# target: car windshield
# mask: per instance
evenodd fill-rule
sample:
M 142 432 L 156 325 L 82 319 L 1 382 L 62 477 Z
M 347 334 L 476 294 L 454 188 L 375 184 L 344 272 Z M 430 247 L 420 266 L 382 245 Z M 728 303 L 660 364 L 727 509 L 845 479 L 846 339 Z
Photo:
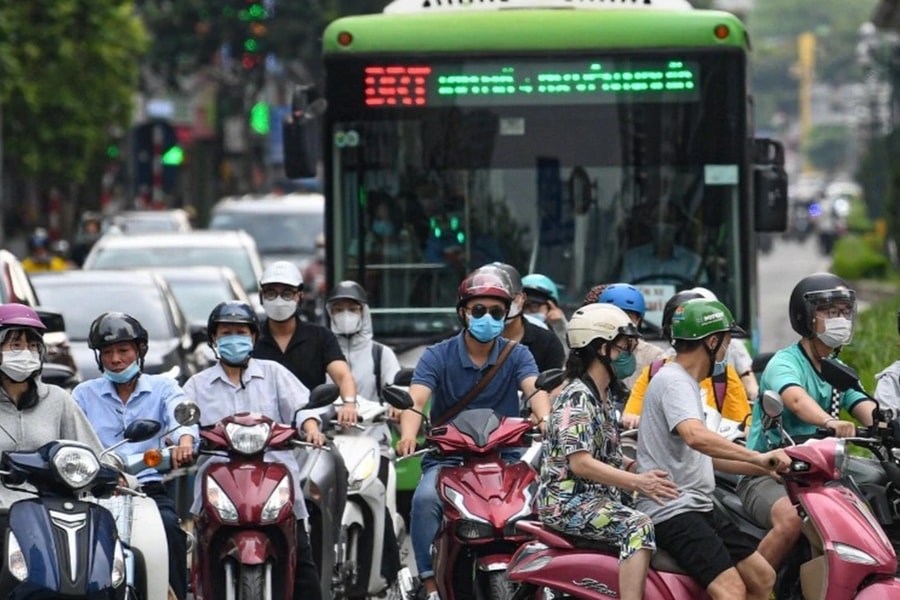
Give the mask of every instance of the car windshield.
M 240 212 L 219 212 L 212 217 L 209 228 L 216 230 L 243 230 L 254 239 L 261 254 L 279 253 L 281 252 L 314 254 L 316 236 L 324 230 L 324 215 L 320 213 L 290 211 L 257 213 L 242 211 Z
M 105 224 L 104 232 L 114 227 L 120 231 L 129 234 L 156 233 L 168 233 L 181 231 L 181 224 L 176 218 L 164 215 L 160 215 L 156 217 L 146 217 L 148 216 L 134 217 L 119 216 L 113 218 Z
M 183 312 L 190 323 L 205 323 L 211 309 L 221 302 L 231 300 L 238 300 L 225 279 L 196 279 L 166 278 L 169 286 Z
M 167 339 L 175 337 L 174 326 L 169 316 L 169 308 L 157 287 L 146 285 L 136 285 L 124 278 L 121 285 L 103 284 L 104 293 L 98 295 L 96 283 L 90 282 L 52 282 L 42 277 L 36 277 L 34 282 L 39 291 L 42 302 L 47 306 L 55 307 L 63 313 L 69 338 L 75 341 L 87 341 L 91 322 L 102 313 L 125 310 L 131 315 L 138 319 L 148 332 L 150 339 Z
M 100 248 L 90 268 L 99 269 L 144 268 L 185 266 L 219 266 L 230 267 L 235 273 L 243 288 L 249 292 L 257 291 L 257 279 L 250 257 L 243 248 L 231 247 L 168 247 L 108 247 Z

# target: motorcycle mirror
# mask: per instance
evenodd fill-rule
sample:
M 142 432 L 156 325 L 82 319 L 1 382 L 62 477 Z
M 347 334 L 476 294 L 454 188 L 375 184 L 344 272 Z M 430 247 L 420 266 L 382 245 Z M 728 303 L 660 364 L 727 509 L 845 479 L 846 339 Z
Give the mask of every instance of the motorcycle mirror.
M 410 368 L 404 368 L 396 373 L 393 381 L 393 385 L 398 386 L 404 386 L 408 387 L 412 381 L 412 377 L 414 373 L 414 369 Z
M 330 405 L 339 397 L 340 393 L 338 386 L 332 383 L 327 383 L 316 386 L 311 392 L 308 404 L 303 409 L 315 409 Z
M 198 405 L 191 401 L 186 401 L 178 404 L 175 408 L 174 413 L 175 419 L 181 426 L 189 426 L 197 424 L 200 420 L 201 412 Z
M 155 436 L 162 428 L 162 424 L 158 421 L 147 419 L 139 419 L 130 423 L 126 428 L 124 432 L 124 440 L 128 442 L 138 442 L 145 441 Z
M 761 353 L 755 356 L 752 361 L 751 366 L 751 371 L 756 374 L 761 374 L 764 370 L 768 363 L 774 355 L 774 353 L 769 352 L 765 353 Z
M 783 414 L 784 408 L 783 400 L 779 394 L 772 390 L 766 390 L 763 394 L 761 400 L 763 410 L 766 416 L 773 420 L 778 419 Z
M 825 358 L 820 361 L 822 378 L 840 391 L 844 391 L 853 389 L 865 394 L 860 383 L 858 374 L 853 368 L 833 358 Z
M 535 385 L 538 390 L 549 392 L 561 385 L 565 379 L 565 370 L 561 368 L 552 368 L 541 372 L 538 376 Z
M 384 386 L 383 393 L 384 400 L 394 407 L 401 410 L 406 410 L 411 409 L 414 405 L 412 398 L 407 391 L 398 388 L 394 386 Z

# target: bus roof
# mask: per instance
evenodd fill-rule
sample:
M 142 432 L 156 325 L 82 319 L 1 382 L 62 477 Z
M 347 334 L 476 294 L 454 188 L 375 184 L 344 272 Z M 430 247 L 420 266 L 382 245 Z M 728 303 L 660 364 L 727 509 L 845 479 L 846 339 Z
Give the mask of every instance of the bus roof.
M 686 0 L 454 0 L 394 0 L 384 8 L 384 13 L 406 13 L 517 9 L 528 8 L 552 8 L 584 10 L 582 9 L 604 10 L 612 8 L 622 8 L 639 10 L 656 9 L 692 9 L 692 5 Z
M 451 11 L 410 14 L 382 14 L 346 17 L 332 22 L 323 33 L 324 54 L 332 56 L 372 53 L 379 54 L 405 53 L 508 52 L 660 48 L 750 47 L 744 26 L 737 17 L 727 12 L 694 10 L 641 10 L 610 8 L 606 10 L 579 10 L 533 9 L 459 12 Z M 727 35 L 720 39 L 715 33 L 722 33 L 721 25 L 727 27 Z M 351 43 L 342 45 L 337 38 L 345 39 L 351 35 Z

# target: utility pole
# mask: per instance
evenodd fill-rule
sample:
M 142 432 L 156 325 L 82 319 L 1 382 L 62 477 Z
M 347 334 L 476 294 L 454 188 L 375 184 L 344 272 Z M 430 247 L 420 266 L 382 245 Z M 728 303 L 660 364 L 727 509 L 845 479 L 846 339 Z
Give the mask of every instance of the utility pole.
M 803 171 L 808 173 L 811 169 L 806 154 L 806 148 L 811 128 L 811 98 L 814 79 L 816 43 L 815 35 L 810 32 L 803 32 L 798 37 L 799 98 L 800 132 L 800 147 L 802 159 Z

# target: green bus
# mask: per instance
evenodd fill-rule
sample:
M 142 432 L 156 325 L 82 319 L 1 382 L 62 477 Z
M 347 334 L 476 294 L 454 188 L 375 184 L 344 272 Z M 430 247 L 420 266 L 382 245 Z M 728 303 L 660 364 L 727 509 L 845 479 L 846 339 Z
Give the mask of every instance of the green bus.
M 349 278 L 362 283 L 369 293 L 376 336 L 399 349 L 402 364 L 413 365 L 421 348 L 459 329 L 455 308 L 457 285 L 469 270 L 494 260 L 513 264 L 522 274 L 541 273 L 556 281 L 564 306 L 574 309 L 595 284 L 625 281 L 639 285 L 647 297 L 651 336 L 666 300 L 677 290 L 701 285 L 710 289 L 731 308 L 740 324 L 757 335 L 757 232 L 784 230 L 786 218 L 786 180 L 780 143 L 753 137 L 752 97 L 748 88 L 749 37 L 741 21 L 727 12 L 694 10 L 682 0 L 396 0 L 382 14 L 339 18 L 324 31 L 325 109 L 312 110 L 306 92 L 295 97 L 294 119 L 285 125 L 286 167 L 289 177 L 314 173 L 318 150 L 324 170 L 329 283 Z

